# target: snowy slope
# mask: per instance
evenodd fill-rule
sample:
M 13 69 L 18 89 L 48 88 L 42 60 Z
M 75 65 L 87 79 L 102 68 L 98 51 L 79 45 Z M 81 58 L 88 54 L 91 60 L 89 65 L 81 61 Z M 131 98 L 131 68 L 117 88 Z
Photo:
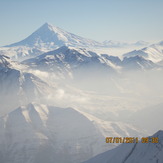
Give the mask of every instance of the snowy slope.
M 0 55 L 4 55 L 9 57 L 13 59 L 14 60 L 22 60 L 26 59 L 30 57 L 34 57 L 39 55 L 40 54 L 44 53 L 48 51 L 48 49 L 42 48 L 31 47 L 25 46 L 16 46 L 14 47 L 0 47 Z
M 13 44 L 5 46 L 0 48 L 0 55 L 5 55 L 11 57 L 15 60 L 22 60 L 37 56 L 46 52 L 54 50 L 62 46 L 81 47 L 91 49 L 95 49 L 98 51 L 102 51 L 107 48 L 111 56 L 115 52 L 119 54 L 125 53 L 121 51 L 123 51 L 127 52 L 133 50 L 131 49 L 135 49 L 149 45 L 149 43 L 143 41 L 139 41 L 135 43 L 128 43 L 109 40 L 111 41 L 105 41 L 102 43 L 89 39 L 84 38 L 71 33 L 57 27 L 53 25 L 46 23 L 43 25 L 29 36 L 23 40 Z M 162 46 L 161 41 L 159 44 L 153 45 L 148 47 L 147 49 L 145 48 L 141 50 L 137 50 L 130 52 L 129 53 L 130 56 L 136 56 L 134 55 L 140 53 L 140 55 L 146 53 L 144 54 L 149 53 L 149 57 L 145 59 L 154 59 L 151 61 L 159 61 L 160 59 L 160 52 L 162 55 Z M 124 55 L 128 57 L 128 53 Z
M 26 66 L 22 64 L 21 64 L 18 62 L 11 60 L 11 58 L 7 56 L 3 55 L 0 55 L 0 70 L 8 69 L 8 68 L 20 70 L 26 69 Z
M 117 65 L 117 66 L 121 64 L 121 61 L 119 57 L 117 56 L 112 56 L 105 54 L 101 54 L 101 56 L 105 58 L 105 59 L 110 61 L 111 62 L 115 65 Z
M 46 53 L 34 58 L 26 60 L 23 63 L 31 67 L 32 68 L 39 69 L 41 70 L 54 72 L 67 74 L 71 76 L 72 75 L 74 75 L 74 73 L 79 74 L 80 71 L 81 75 L 83 73 L 87 73 L 96 72 L 96 73 L 105 71 L 106 72 L 115 72 L 116 70 L 120 68 L 116 65 L 110 60 L 93 52 L 87 50 L 83 48 L 77 48 L 64 46 L 56 50 Z
M 10 63 L 11 61 L 9 57 L 2 55 L 0 55 L 0 67 L 1 69 L 6 68 L 12 64 Z
M 162 163 L 163 161 L 163 131 L 160 130 L 152 136 L 148 138 L 156 137 L 160 140 L 159 141 L 158 143 L 144 143 L 138 142 L 140 143 L 123 144 L 112 150 L 108 151 L 93 158 L 83 163 L 132 163 L 160 163 L 158 162 Z
M 0 55 L 0 103 L 2 108 L 0 110 L 0 115 L 6 113 L 11 109 L 20 105 L 24 103 L 28 103 L 37 99 L 46 94 L 51 90 L 50 86 L 39 78 L 32 74 L 25 71 L 23 71 L 24 67 L 24 66 L 16 62 L 11 61 L 8 57 Z
M 13 58 L 11 59 L 17 60 L 17 59 L 21 60 L 36 56 L 57 48 L 66 45 L 66 46 L 79 47 L 103 47 L 103 44 L 95 41 L 93 40 L 87 39 L 76 35 L 63 30 L 55 26 L 46 23 L 43 25 L 37 30 L 28 37 L 21 41 L 10 45 L 5 46 L 0 48 L 0 53 L 1 55 L 5 55 L 11 57 Z
M 22 46 L 39 47 L 59 47 L 64 45 L 79 46 L 85 46 L 83 47 L 90 46 L 102 46 L 102 44 L 97 42 L 93 40 L 83 38 L 74 34 L 68 32 L 53 25 L 46 23 L 42 26 L 28 37 L 20 42 L 9 45 L 10 47 L 13 46 Z
M 137 55 L 145 58 L 146 59 L 150 60 L 155 63 L 159 62 L 159 61 L 163 60 L 163 45 L 161 41 L 160 43 L 156 44 L 154 44 L 145 48 L 139 50 L 135 50 L 130 52 L 123 55 L 125 57 L 137 56 Z
M 21 107 L 17 109 L 9 114 L 1 118 L 1 129 L 0 133 L 1 137 L 0 142 L 0 153 L 1 155 L 0 162 L 25 163 L 48 162 L 46 163 L 56 162 L 60 163 L 71 162 L 78 162 L 78 160 L 84 160 L 84 158 L 88 158 L 97 153 L 103 150 L 102 146 L 106 144 L 103 143 L 104 137 L 100 133 L 88 119 L 73 109 L 69 108 L 63 109 L 62 108 L 50 107 L 44 105 L 30 104 L 27 106 Z
M 20 107 L 12 112 L 0 118 L 0 156 L 0 162 L 7 163 L 45 163 L 50 163 L 54 162 L 61 163 L 77 163 L 83 161 L 92 157 L 99 153 L 106 151 L 107 149 L 115 147 L 115 144 L 109 146 L 109 145 L 105 143 L 105 137 L 101 131 L 105 129 L 102 126 L 103 122 L 96 122 L 97 119 L 92 116 L 91 117 L 71 108 L 61 108 L 33 103 L 25 106 Z M 112 130 L 107 132 L 113 134 L 117 133 L 116 127 L 112 127 Z M 124 133 L 130 134 L 133 132 L 128 132 L 124 130 Z M 135 134 L 140 134 L 140 132 L 136 132 Z M 120 127 L 124 128 L 125 124 Z
M 157 67 L 157 65 L 155 64 L 150 60 L 144 58 L 144 57 L 137 55 L 136 56 L 126 57 L 124 58 L 121 64 L 122 67 L 126 70 L 138 70 L 151 69 Z
M 86 50 L 85 48 L 77 48 L 64 46 L 56 50 L 45 53 L 37 57 L 30 59 L 24 61 L 23 63 L 33 68 L 41 70 L 46 71 L 56 72 L 60 74 L 63 74 L 74 77 L 74 74 L 80 74 L 80 76 L 85 75 L 95 74 L 96 76 L 102 74 L 106 75 L 106 76 L 112 72 L 116 73 L 121 71 L 122 70 L 144 70 L 151 69 L 155 68 L 159 66 L 151 61 L 142 57 L 143 56 L 138 56 L 124 57 L 123 60 L 120 60 L 119 57 L 114 56 L 110 56 L 106 54 L 102 54 L 100 55 L 94 52 Z

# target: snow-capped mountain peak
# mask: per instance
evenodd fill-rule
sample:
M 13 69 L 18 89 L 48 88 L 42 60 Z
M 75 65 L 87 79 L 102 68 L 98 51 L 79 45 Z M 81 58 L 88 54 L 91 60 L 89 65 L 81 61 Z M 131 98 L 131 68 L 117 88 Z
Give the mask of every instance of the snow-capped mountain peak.
M 104 47 L 104 44 L 98 42 L 90 39 L 84 38 L 82 37 L 66 31 L 60 28 L 55 26 L 48 23 L 45 23 L 28 37 L 18 42 L 0 48 L 0 54 L 8 56 L 15 60 L 22 60 L 34 57 L 49 51 L 51 51 L 63 46 L 79 47 L 86 48 Z
M 144 57 L 146 59 L 150 60 L 155 63 L 159 62 L 163 60 L 163 41 L 161 42 L 159 42 L 159 43 L 148 46 L 139 50 L 135 50 L 124 54 L 123 56 L 125 57 L 129 57 L 138 56 L 136 55 Z
M 95 41 L 88 39 L 86 39 L 71 33 L 52 25 L 48 23 L 46 23 L 43 25 L 37 30 L 28 37 L 25 39 L 19 42 L 9 45 L 9 47 L 18 46 L 25 46 L 41 48 L 45 48 L 45 47 L 50 49 L 51 48 L 55 49 L 57 47 L 64 46 L 62 45 L 80 46 L 101 46 L 101 44 Z
M 123 67 L 128 70 L 133 69 L 142 69 L 140 70 L 145 69 L 151 69 L 157 66 L 150 60 L 148 60 L 141 56 L 137 55 L 136 56 L 130 57 L 125 57 L 122 62 Z

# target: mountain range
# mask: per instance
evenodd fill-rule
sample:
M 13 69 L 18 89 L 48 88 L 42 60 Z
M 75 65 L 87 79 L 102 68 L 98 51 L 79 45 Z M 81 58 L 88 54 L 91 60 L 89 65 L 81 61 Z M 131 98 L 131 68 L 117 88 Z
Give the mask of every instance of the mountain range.
M 63 46 L 53 51 L 48 52 L 33 58 L 25 60 L 21 62 L 30 68 L 34 69 L 38 69 L 42 71 L 53 72 L 57 73 L 59 77 L 62 73 L 62 76 L 68 76 L 72 78 L 79 75 L 79 77 L 82 73 L 84 76 L 92 76 L 94 74 L 99 75 L 103 75 L 108 76 L 113 73 L 117 74 L 117 73 L 125 71 L 138 70 L 147 70 L 157 68 L 161 68 L 160 64 L 154 63 L 150 60 L 146 59 L 143 56 L 137 55 L 138 56 L 124 57 L 122 61 L 119 57 L 111 56 L 110 56 L 106 54 L 101 54 L 101 55 L 83 48 L 79 48 Z
M 163 60 L 163 44 L 162 42 L 158 42 L 160 43 L 154 44 L 139 50 L 135 50 L 125 54 L 122 56 L 127 57 L 140 56 L 145 58 L 146 59 L 150 60 L 155 63 L 157 63 Z
M 138 143 L 117 145 L 119 144 L 105 144 L 105 137 L 109 136 L 116 137 L 141 137 L 152 131 L 157 130 L 162 128 L 162 104 L 142 110 L 143 107 L 162 101 L 162 93 L 163 89 L 162 85 L 163 55 L 163 42 L 150 45 L 148 42 L 140 41 L 131 44 L 117 41 L 106 41 L 102 43 L 81 37 L 49 24 L 46 23 L 28 37 L 21 41 L 0 48 L 0 162 L 5 163 L 51 163 L 55 162 L 60 163 L 79 163 L 85 161 L 85 163 L 128 163 L 132 162 L 139 163 L 158 163 L 163 161 L 162 152 L 163 131 L 156 132 L 152 137 L 158 137 L 160 141 L 156 144 L 149 143 L 147 144 Z M 127 47 L 131 47 L 135 49 L 119 56 L 113 56 L 108 49 L 114 48 L 120 50 Z M 155 114 L 157 118 L 157 122 L 151 119 Z M 147 131 L 137 127 L 136 125 L 144 127 Z M 102 54 L 103 49 L 108 52 Z
M 35 57 L 46 52 L 54 50 L 62 46 L 66 46 L 91 49 L 108 49 L 108 54 L 109 52 L 109 48 L 119 48 L 134 47 L 132 48 L 141 47 L 147 47 L 151 44 L 143 41 L 139 41 L 135 43 L 127 43 L 116 41 L 105 41 L 102 43 L 89 39 L 84 38 L 71 33 L 50 24 L 46 23 L 43 25 L 29 36 L 23 40 L 0 48 L 0 54 L 8 56 L 15 60 L 22 60 L 30 58 Z M 157 56 L 159 55 L 163 56 L 159 46 L 163 46 L 162 45 L 160 41 L 160 45 L 156 44 L 157 45 L 152 45 L 155 50 L 156 52 L 157 50 Z M 151 54 L 153 50 L 148 49 L 150 50 L 146 50 Z M 137 54 L 141 52 L 139 50 Z M 132 52 L 132 54 L 135 53 L 136 52 Z M 128 56 L 127 54 L 124 56 Z

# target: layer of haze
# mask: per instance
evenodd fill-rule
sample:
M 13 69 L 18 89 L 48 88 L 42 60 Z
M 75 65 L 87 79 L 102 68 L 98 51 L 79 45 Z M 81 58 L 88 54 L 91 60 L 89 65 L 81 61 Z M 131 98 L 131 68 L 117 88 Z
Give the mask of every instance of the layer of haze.
M 69 106 L 91 114 L 101 119 L 111 121 L 123 122 L 127 122 L 135 125 L 151 134 L 158 131 L 158 130 L 163 129 L 162 126 L 163 121 L 162 117 L 163 109 L 162 111 L 163 103 L 163 88 L 162 83 L 163 81 L 162 70 L 151 70 L 147 71 L 130 71 L 124 72 L 118 75 L 108 74 L 108 75 L 104 72 L 100 71 L 99 73 L 89 72 L 88 74 L 79 72 L 80 76 L 77 80 L 70 81 L 66 80 L 59 81 L 60 85 L 57 90 L 57 92 L 53 93 L 51 97 L 48 98 L 48 104 L 57 105 L 61 107 L 65 107 Z M 47 81 L 47 75 L 40 73 L 36 74 L 43 79 L 45 75 Z M 48 81 L 56 82 L 50 74 Z M 155 119 L 152 119 L 154 115 Z

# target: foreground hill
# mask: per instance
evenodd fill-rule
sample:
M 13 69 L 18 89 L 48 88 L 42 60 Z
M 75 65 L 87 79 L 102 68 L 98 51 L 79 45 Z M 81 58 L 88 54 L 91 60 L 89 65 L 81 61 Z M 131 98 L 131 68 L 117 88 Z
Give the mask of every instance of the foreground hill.
M 46 163 L 55 163 L 53 162 L 62 163 L 78 163 L 82 161 L 86 160 L 96 155 L 109 149 L 114 148 L 116 144 L 109 145 L 105 143 L 105 135 L 129 136 L 134 135 L 142 135 L 140 131 L 135 129 L 134 127 L 127 124 L 120 124 L 113 122 L 105 122 L 87 114 L 78 111 L 72 108 L 62 108 L 33 103 L 23 106 L 22 106 L 0 118 L 0 158 L 0 162 L 5 163 Z
M 150 142 L 148 143 L 144 143 L 138 142 L 140 143 L 123 144 L 114 149 L 101 154 L 83 163 L 132 163 L 162 163 L 163 161 L 163 131 L 158 131 L 158 132 L 153 135 L 154 136 L 149 137 L 149 141 L 150 140 L 153 138 L 158 138 L 159 142 L 158 143 L 154 143 Z

